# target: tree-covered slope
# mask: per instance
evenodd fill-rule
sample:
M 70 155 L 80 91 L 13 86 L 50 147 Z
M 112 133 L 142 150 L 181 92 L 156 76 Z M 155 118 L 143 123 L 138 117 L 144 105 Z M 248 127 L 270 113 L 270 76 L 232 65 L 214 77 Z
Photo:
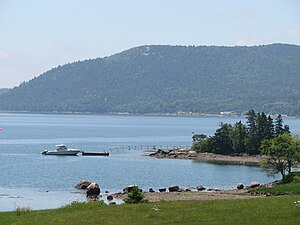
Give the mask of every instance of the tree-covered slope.
M 5 93 L 9 91 L 9 88 L 0 88 L 0 95 Z
M 164 113 L 181 111 L 211 113 L 223 111 L 235 111 L 240 112 L 247 111 L 251 108 L 269 113 L 283 113 L 291 115 L 300 115 L 300 46 L 280 44 L 262 46 L 244 47 L 188 46 L 143 46 L 131 49 L 109 57 L 77 62 L 55 68 L 19 86 L 0 96 L 0 110 L 56 111 L 80 111 L 107 113 L 107 112 Z

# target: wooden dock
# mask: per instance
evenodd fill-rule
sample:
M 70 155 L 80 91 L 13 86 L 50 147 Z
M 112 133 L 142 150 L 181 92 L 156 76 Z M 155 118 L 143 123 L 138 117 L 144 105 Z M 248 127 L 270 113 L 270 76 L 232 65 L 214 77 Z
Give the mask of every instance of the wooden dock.
M 109 152 L 86 152 L 82 151 L 82 156 L 109 156 Z

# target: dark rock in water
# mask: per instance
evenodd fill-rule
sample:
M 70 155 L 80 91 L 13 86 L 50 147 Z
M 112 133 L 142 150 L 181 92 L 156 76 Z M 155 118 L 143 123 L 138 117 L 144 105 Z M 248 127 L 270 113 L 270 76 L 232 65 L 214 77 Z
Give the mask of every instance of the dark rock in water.
M 155 192 L 152 187 L 151 189 L 150 187 L 149 192 L 151 193 Z
M 160 157 L 158 158 L 163 157 L 164 157 L 168 155 L 170 151 L 171 150 L 166 150 L 158 149 L 155 153 L 151 153 L 150 156 Z
M 136 185 L 130 185 L 126 187 L 122 190 L 126 193 L 127 192 L 131 192 L 134 187 L 139 187 Z
M 96 183 L 92 183 L 87 187 L 86 192 L 87 197 L 91 197 L 98 196 L 100 193 L 100 188 L 98 184 Z
M 110 192 L 106 190 L 105 193 L 109 193 Z
M 253 188 L 260 186 L 260 184 L 258 182 L 254 181 L 253 183 L 252 181 L 250 187 Z
M 108 195 L 107 198 L 108 201 L 112 201 L 113 200 L 113 196 L 112 195 Z
M 244 188 L 244 185 L 241 183 L 240 182 L 237 186 L 237 189 L 240 190 Z
M 215 188 L 211 188 L 206 191 L 214 191 L 215 192 L 222 191 L 222 189 Z
M 83 180 L 79 182 L 75 185 L 75 188 L 80 189 L 87 189 L 87 187 L 92 183 L 86 180 Z
M 201 185 L 200 185 L 195 188 L 199 191 L 202 191 L 206 189 L 206 188 Z
M 175 185 L 174 185 L 172 186 L 171 186 L 167 189 L 169 189 L 169 192 L 178 192 L 179 190 L 179 186 Z
M 187 192 L 190 192 L 192 190 L 188 188 L 184 190 Z
M 160 187 L 159 192 L 166 192 L 166 188 L 161 188 Z

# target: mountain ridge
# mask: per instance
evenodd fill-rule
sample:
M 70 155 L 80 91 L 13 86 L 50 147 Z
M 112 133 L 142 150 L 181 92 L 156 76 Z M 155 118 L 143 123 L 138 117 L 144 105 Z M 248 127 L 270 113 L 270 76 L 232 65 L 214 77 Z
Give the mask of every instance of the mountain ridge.
M 173 113 L 182 111 L 200 113 L 217 113 L 221 111 L 231 111 L 242 112 L 252 109 L 269 113 L 282 113 L 290 115 L 300 115 L 299 99 L 300 91 L 300 46 L 284 44 L 273 44 L 252 47 L 196 46 L 145 45 L 126 50 L 108 57 L 92 59 L 70 63 L 52 69 L 29 81 L 23 83 L 0 96 L 0 110 L 61 112 L 66 111 L 79 112 L 114 113 Z

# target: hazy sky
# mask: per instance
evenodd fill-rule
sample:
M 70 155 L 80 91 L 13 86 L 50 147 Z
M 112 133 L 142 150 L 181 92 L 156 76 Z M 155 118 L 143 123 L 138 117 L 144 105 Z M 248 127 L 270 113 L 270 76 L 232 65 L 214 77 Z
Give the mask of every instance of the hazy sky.
M 64 0 L 0 0 L 0 87 L 11 87 L 19 85 L 21 81 L 26 81 L 56 66 L 84 59 L 108 56 L 130 48 L 145 44 L 196 45 L 220 45 L 224 46 L 245 45 L 256 45 L 274 43 L 287 43 L 300 45 L 300 0 L 159 0 Z

